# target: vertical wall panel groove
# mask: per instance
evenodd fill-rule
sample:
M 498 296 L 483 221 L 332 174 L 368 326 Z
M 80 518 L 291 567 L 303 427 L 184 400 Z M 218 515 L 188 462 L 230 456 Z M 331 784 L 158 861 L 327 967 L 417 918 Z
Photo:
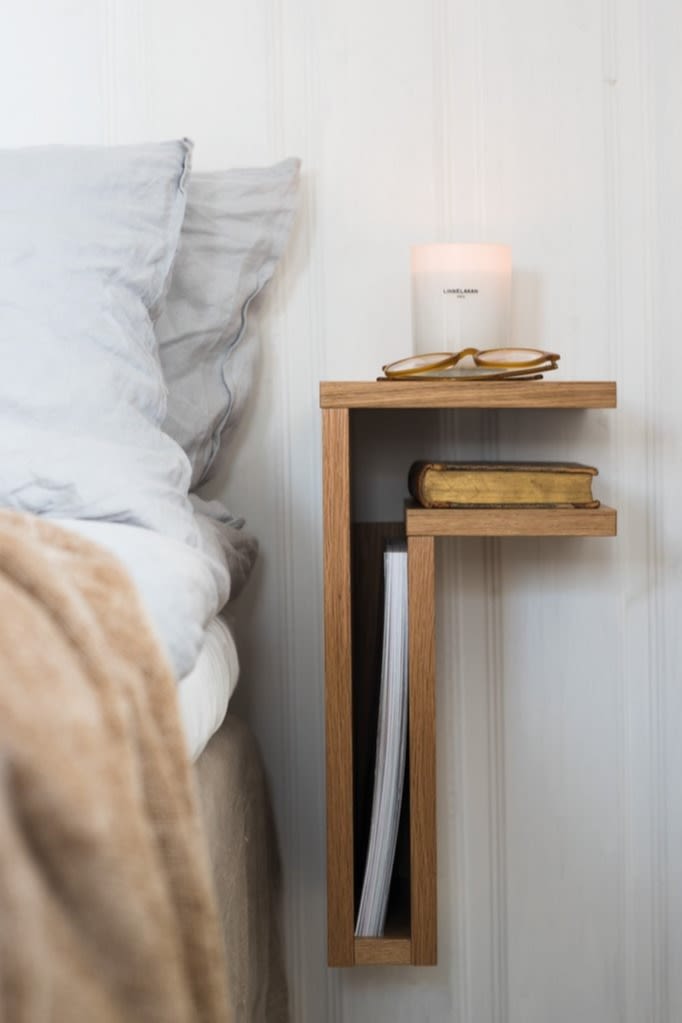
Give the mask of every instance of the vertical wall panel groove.
M 454 1023 L 467 1023 L 471 1018 L 471 970 L 469 932 L 474 923 L 470 917 L 470 896 L 468 883 L 467 808 L 469 790 L 466 753 L 467 727 L 464 675 L 462 609 L 464 586 L 462 578 L 460 540 L 437 543 L 438 582 L 437 631 L 437 700 L 439 756 L 438 797 L 439 873 L 445 880 L 449 903 L 440 891 L 439 960 L 448 964 Z M 456 122 L 455 39 L 453 31 L 453 9 L 448 0 L 433 0 L 433 118 L 434 228 L 432 240 L 457 241 L 456 200 L 459 178 L 455 159 L 456 137 L 451 127 Z M 441 411 L 438 420 L 438 436 L 443 458 L 459 457 L 460 442 L 457 416 Z
M 291 505 L 293 477 L 291 465 L 293 437 L 289 360 L 276 357 L 277 377 L 277 396 L 276 409 L 279 421 L 279 461 L 283 469 L 277 496 L 278 548 L 282 564 L 279 604 L 279 635 L 284 637 L 283 646 L 286 669 L 280 677 L 280 715 L 281 747 L 284 751 L 298 739 L 298 720 L 296 712 L 296 691 L 290 680 L 297 678 L 297 661 L 295 645 L 296 607 L 292 556 L 295 546 Z M 300 1013 L 299 1000 L 304 989 L 302 896 L 300 870 L 288 874 L 288 904 L 291 908 L 285 919 L 286 946 L 290 981 L 291 1011 Z M 272 146 L 282 136 L 282 112 L 279 98 L 282 88 L 283 68 L 280 48 L 281 4 L 274 0 L 267 7 L 268 50 L 267 71 L 270 81 L 268 120 Z M 283 765 L 282 788 L 284 796 L 286 829 L 282 838 L 286 846 L 286 861 L 296 865 L 301 859 L 301 831 L 299 820 L 301 810 L 296 759 L 288 755 Z M 275 289 L 274 308 L 281 313 L 281 293 L 277 279 L 273 283 Z
M 104 0 L 101 7 L 102 29 L 101 87 L 103 100 L 102 108 L 104 113 L 103 140 L 107 145 L 115 141 L 115 130 L 114 132 L 116 95 L 114 67 L 115 63 L 115 0 Z
M 647 355 L 645 372 L 646 416 L 645 436 L 646 454 L 646 491 L 649 501 L 646 518 L 646 536 L 649 591 L 648 644 L 651 779 L 651 810 L 650 815 L 652 930 L 651 961 L 653 998 L 652 1017 L 654 1023 L 668 1023 L 668 969 L 666 886 L 667 881 L 665 828 L 666 824 L 665 800 L 664 697 L 660 666 L 660 649 L 663 641 L 661 595 L 662 580 L 659 569 L 662 556 L 660 537 L 661 521 L 660 497 L 662 493 L 658 459 L 659 409 L 657 382 L 657 347 L 659 343 L 656 296 L 657 271 L 656 260 L 658 238 L 655 186 L 656 140 L 654 136 L 651 75 L 652 55 L 649 49 L 649 24 L 651 5 L 639 0 L 639 68 L 642 98 L 640 109 L 644 188 L 644 221 L 645 231 L 642 248 L 642 286 L 645 299 L 644 344 Z
M 293 1019 L 321 1014 L 323 1001 L 330 1023 L 340 1016 L 338 976 L 325 970 L 326 983 L 310 984 L 311 970 L 324 969 L 326 941 L 310 942 L 311 927 L 322 930 L 325 924 L 322 901 L 313 918 L 306 894 L 309 884 L 306 867 L 322 850 L 322 815 L 311 815 L 311 804 L 324 808 L 324 773 L 322 761 L 311 771 L 310 753 L 305 754 L 313 736 L 319 736 L 313 747 L 315 757 L 323 758 L 322 616 L 322 565 L 308 557 L 311 536 L 307 521 L 310 511 L 297 508 L 302 495 L 311 504 L 321 498 L 320 416 L 314 400 L 320 375 L 323 334 L 320 317 L 320 293 L 313 255 L 312 195 L 309 185 L 310 166 L 317 166 L 317 76 L 311 69 L 316 44 L 312 33 L 313 15 L 308 5 L 293 7 L 284 0 L 275 0 L 267 5 L 268 20 L 270 107 L 269 116 L 271 153 L 274 160 L 295 152 L 304 159 L 299 218 L 285 277 L 281 274 L 273 281 L 279 318 L 283 317 L 296 279 L 296 263 L 303 260 L 310 271 L 298 313 L 305 317 L 305 330 L 292 330 L 286 318 L 281 322 L 285 335 L 278 356 L 282 410 L 281 457 L 287 469 L 283 498 L 286 502 L 286 532 L 280 549 L 285 552 L 288 578 L 286 601 L 291 610 L 291 637 L 286 684 L 287 719 L 283 722 L 283 748 L 289 750 L 287 784 L 289 795 L 288 853 L 290 894 L 289 949 L 291 968 L 291 1008 Z M 294 18 L 302 30 L 293 53 L 287 27 Z M 294 111 L 286 101 L 292 96 L 301 96 L 301 106 Z M 296 680 L 318 680 L 318 684 L 308 692 Z M 306 448 L 304 438 L 319 438 Z M 305 422 L 301 418 L 301 407 L 306 407 Z M 322 540 L 318 520 L 317 537 Z
M 456 186 L 455 170 L 452 151 L 453 139 L 451 128 L 454 116 L 451 100 L 454 87 L 451 80 L 452 50 L 451 21 L 449 17 L 450 7 L 446 0 L 433 0 L 432 12 L 433 28 L 432 50 L 433 88 L 432 120 L 433 128 L 433 161 L 435 212 L 432 241 L 452 241 L 453 221 L 453 196 Z
M 471 902 L 468 889 L 469 859 L 466 841 L 466 824 L 464 795 L 471 790 L 466 754 L 467 733 L 464 700 L 464 671 L 461 647 L 464 631 L 462 625 L 462 603 L 464 592 L 460 555 L 461 541 L 450 541 L 448 547 L 450 553 L 443 568 L 448 572 L 449 589 L 452 595 L 449 620 L 455 624 L 453 636 L 455 646 L 454 669 L 456 674 L 454 686 L 450 683 L 447 690 L 453 689 L 453 699 L 449 701 L 455 715 L 454 733 L 456 746 L 452 758 L 453 770 L 457 771 L 456 784 L 452 786 L 453 795 L 459 798 L 461 805 L 453 807 L 455 829 L 451 829 L 456 886 L 454 886 L 456 919 L 460 922 L 457 931 L 458 980 L 457 1001 L 461 1023 L 466 1023 L 471 1017 L 471 988 L 469 931 L 473 922 Z
M 508 958 L 507 935 L 506 785 L 504 663 L 502 616 L 502 603 L 503 597 L 500 540 L 485 540 L 483 546 L 484 557 L 483 572 L 486 594 L 486 645 L 485 660 L 488 697 L 489 786 L 491 890 L 491 910 L 493 1019 L 494 1023 L 507 1023 L 509 1008 L 507 970 Z M 487 457 L 493 460 L 500 458 L 497 414 L 493 413 L 486 424 L 487 442 Z
M 137 36 L 136 47 L 139 71 L 137 105 L 140 114 L 141 124 L 141 130 L 144 138 L 153 138 L 150 95 L 150 83 L 149 46 L 148 27 L 146 13 L 147 9 L 144 0 L 137 0 L 136 21 L 136 32 Z
M 483 573 L 485 589 L 485 666 L 488 706 L 488 772 L 490 824 L 489 837 L 491 928 L 491 971 L 492 1023 L 506 1023 L 509 1012 L 507 925 L 506 781 L 504 695 L 504 652 L 501 610 L 503 597 L 500 542 L 486 539 L 483 543 Z M 488 175 L 496 173 L 488 164 L 487 151 L 488 94 L 487 73 L 490 66 L 486 59 L 487 7 L 483 4 L 476 4 L 473 13 L 473 38 L 475 85 L 473 96 L 475 136 L 475 189 L 477 241 L 507 241 L 498 237 L 488 238 Z M 481 428 L 485 457 L 493 460 L 501 458 L 499 440 L 499 414 L 494 411 L 483 415 Z
M 474 29 L 472 43 L 474 54 L 474 64 L 475 86 L 473 96 L 474 104 L 473 111 L 474 115 L 475 143 L 474 149 L 476 170 L 475 177 L 476 188 L 475 195 L 475 202 L 477 233 L 476 241 L 491 241 L 486 237 L 487 217 L 486 192 L 486 85 L 484 63 L 484 20 L 485 4 L 478 3 L 473 6 Z
M 620 112 L 620 94 L 617 90 L 620 68 L 616 0 L 602 0 L 602 78 L 605 174 L 604 179 L 604 204 L 606 251 L 608 269 L 606 341 L 610 376 L 617 381 L 622 380 L 624 331 L 623 326 L 623 274 L 621 220 Z M 619 883 L 617 973 L 618 989 L 617 1000 L 619 1014 L 626 1023 L 638 1023 L 632 1012 L 638 968 L 633 906 L 629 895 L 634 885 L 635 867 L 630 838 L 632 831 L 634 804 L 632 773 L 631 712 L 627 704 L 625 686 L 618 686 L 619 778 Z M 622 431 L 616 422 L 612 431 L 612 465 L 621 466 L 624 456 Z M 625 678 L 625 651 L 619 639 L 616 650 L 617 677 Z

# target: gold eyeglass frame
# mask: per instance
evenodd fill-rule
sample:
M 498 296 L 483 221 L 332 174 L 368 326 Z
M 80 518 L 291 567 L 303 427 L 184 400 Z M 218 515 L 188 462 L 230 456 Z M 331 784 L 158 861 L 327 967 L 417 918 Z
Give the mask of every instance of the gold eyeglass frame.
M 500 377 L 526 375 L 531 371 L 535 374 L 556 370 L 560 355 L 533 348 L 506 347 L 483 350 L 472 348 L 466 348 L 454 353 L 443 352 L 414 355 L 389 363 L 382 367 L 385 377 L 389 379 L 419 378 L 427 374 L 436 374 L 455 368 L 465 357 L 470 356 L 477 368 L 500 371 Z M 495 374 L 491 373 L 478 379 L 491 379 Z M 474 374 L 469 379 L 477 379 Z

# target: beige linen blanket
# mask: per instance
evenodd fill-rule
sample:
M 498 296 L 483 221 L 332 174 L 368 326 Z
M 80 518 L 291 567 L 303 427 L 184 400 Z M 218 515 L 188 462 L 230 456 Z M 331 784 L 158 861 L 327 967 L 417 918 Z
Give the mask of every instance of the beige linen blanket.
M 176 706 L 173 680 L 126 575 L 106 552 L 48 522 L 0 510 L 0 1019 L 5 1023 L 56 1021 L 187 1023 L 228 1019 L 223 954 L 191 776 Z

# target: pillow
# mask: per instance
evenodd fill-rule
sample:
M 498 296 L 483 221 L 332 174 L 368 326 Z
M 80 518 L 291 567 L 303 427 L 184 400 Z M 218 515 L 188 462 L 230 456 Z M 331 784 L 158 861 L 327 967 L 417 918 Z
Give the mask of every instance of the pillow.
M 185 453 L 160 429 L 167 407 L 152 322 L 162 299 L 176 249 L 184 213 L 192 144 L 184 140 L 147 145 L 114 147 L 48 147 L 0 151 L 0 436 L 0 502 L 33 513 L 66 518 L 105 519 L 142 525 L 196 545 L 199 538 L 187 494 L 190 474 Z
M 162 367 L 169 389 L 168 410 L 163 429 L 181 445 L 192 464 L 192 489 L 204 480 L 223 439 L 236 425 L 251 384 L 255 344 L 249 342 L 248 306 L 271 277 L 291 231 L 297 199 L 300 160 L 289 159 L 270 167 L 193 174 L 189 183 L 187 209 L 166 304 L 156 326 Z

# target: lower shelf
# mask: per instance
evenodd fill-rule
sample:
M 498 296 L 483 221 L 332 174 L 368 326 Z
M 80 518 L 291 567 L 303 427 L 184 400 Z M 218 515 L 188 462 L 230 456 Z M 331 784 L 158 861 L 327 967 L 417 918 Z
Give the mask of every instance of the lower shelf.
M 412 965 L 419 949 L 419 934 L 414 935 L 411 920 L 411 891 L 406 884 L 392 885 L 384 934 L 380 937 L 354 937 L 353 947 L 354 965 Z M 409 794 L 409 783 L 407 789 Z
M 354 938 L 354 965 L 410 965 L 412 961 L 412 944 L 409 937 L 384 937 L 380 938 Z
M 347 630 L 327 671 L 328 813 L 328 848 L 329 964 L 336 966 L 385 965 L 431 965 L 437 962 L 436 834 L 435 575 L 436 536 L 506 537 L 606 537 L 616 535 L 616 510 L 605 506 L 594 509 L 555 508 L 434 510 L 407 506 L 404 523 L 353 523 L 349 546 L 351 586 L 340 587 L 348 602 Z M 400 898 L 390 914 L 384 937 L 354 937 L 354 927 L 367 849 L 375 753 L 381 647 L 382 565 L 385 539 L 407 533 L 409 621 L 409 678 L 408 769 L 405 796 L 407 803 L 407 851 L 396 870 Z M 328 630 L 339 617 L 334 588 L 328 582 L 329 607 Z M 342 724 L 345 744 L 338 742 Z
M 489 508 L 427 509 L 409 505 L 406 510 L 406 536 L 484 536 L 493 537 L 516 536 L 571 536 L 596 537 L 615 536 L 617 529 L 617 515 L 615 509 L 603 505 L 595 509 L 575 508 Z

